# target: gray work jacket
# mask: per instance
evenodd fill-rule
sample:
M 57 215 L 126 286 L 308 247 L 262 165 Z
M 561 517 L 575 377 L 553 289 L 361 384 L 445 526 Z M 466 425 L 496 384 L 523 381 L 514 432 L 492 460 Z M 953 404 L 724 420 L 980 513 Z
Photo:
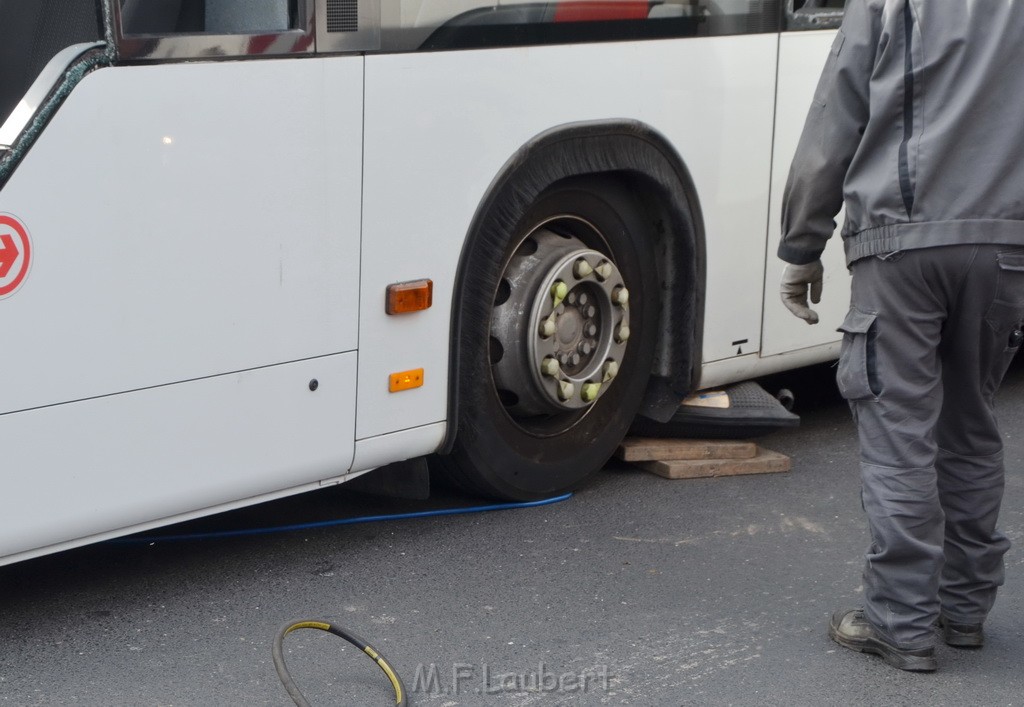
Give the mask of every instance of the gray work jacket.
M 819 82 L 791 168 L 784 198 L 779 258 L 799 265 L 817 260 L 835 228 L 834 219 L 845 202 L 846 218 L 843 235 L 848 263 L 869 255 L 930 246 L 978 243 L 1024 244 L 1024 0 L 848 0 L 844 19 Z

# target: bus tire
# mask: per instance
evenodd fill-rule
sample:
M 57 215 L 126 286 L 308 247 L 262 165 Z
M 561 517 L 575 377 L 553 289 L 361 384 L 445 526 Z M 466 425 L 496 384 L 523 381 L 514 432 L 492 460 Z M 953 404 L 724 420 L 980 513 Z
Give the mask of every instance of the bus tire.
M 548 188 L 518 214 L 510 214 L 507 204 L 496 203 L 482 223 L 493 248 L 479 248 L 480 258 L 470 258 L 460 297 L 461 335 L 456 356 L 459 385 L 458 432 L 449 455 L 439 458 L 445 476 L 472 493 L 509 500 L 535 500 L 571 490 L 604 465 L 625 435 L 641 403 L 652 367 L 659 309 L 658 290 L 650 228 L 628 190 L 613 178 L 587 178 L 563 181 Z

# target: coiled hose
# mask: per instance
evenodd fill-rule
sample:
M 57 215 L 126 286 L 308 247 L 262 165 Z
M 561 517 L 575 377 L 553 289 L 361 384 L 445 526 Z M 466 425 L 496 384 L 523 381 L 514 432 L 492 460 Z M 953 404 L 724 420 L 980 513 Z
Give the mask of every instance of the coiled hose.
M 324 621 L 308 620 L 300 620 L 285 624 L 276 635 L 273 646 L 273 658 L 276 670 L 282 683 L 297 707 L 311 707 L 293 680 L 287 668 L 283 651 L 283 639 L 291 632 L 302 629 L 314 629 L 329 632 L 346 640 L 367 654 L 381 669 L 387 676 L 394 690 L 397 707 L 407 707 L 406 689 L 400 677 L 383 656 L 359 636 L 342 628 Z

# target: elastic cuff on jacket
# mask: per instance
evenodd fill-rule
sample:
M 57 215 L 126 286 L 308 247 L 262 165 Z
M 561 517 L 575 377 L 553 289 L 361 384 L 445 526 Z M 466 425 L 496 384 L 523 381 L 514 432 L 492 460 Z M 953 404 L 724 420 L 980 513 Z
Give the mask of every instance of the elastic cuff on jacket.
M 785 242 L 781 242 L 776 255 L 782 260 L 791 264 L 798 265 L 803 265 L 812 263 L 821 259 L 822 249 L 812 251 L 788 246 Z

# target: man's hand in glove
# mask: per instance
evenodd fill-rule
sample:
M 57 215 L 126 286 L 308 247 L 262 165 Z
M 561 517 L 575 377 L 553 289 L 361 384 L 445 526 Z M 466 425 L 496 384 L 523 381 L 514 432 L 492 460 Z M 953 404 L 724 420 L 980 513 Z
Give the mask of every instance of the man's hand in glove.
M 783 303 L 795 316 L 804 320 L 809 324 L 816 324 L 819 320 L 817 313 L 808 307 L 808 288 L 810 292 L 810 301 L 815 304 L 820 302 L 822 290 L 823 266 L 819 259 L 811 263 L 800 265 L 788 264 L 784 272 L 781 282 L 781 298 Z

